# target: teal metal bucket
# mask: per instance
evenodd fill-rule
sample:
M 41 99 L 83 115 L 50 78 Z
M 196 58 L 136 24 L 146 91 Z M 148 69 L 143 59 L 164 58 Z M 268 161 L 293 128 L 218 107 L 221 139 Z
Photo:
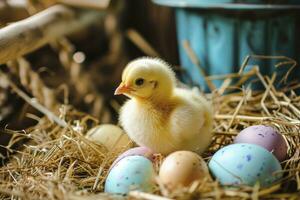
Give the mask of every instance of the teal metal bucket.
M 197 66 L 192 63 L 181 43 L 187 40 L 201 62 L 202 66 L 209 75 L 219 75 L 226 74 L 238 71 L 244 60 L 247 55 L 262 55 L 285 56 L 299 60 L 300 56 L 300 29 L 295 25 L 300 24 L 300 0 L 242 0 L 238 1 L 234 0 L 153 0 L 154 3 L 166 6 L 174 7 L 176 11 L 177 35 L 179 47 L 180 61 L 182 66 L 187 73 L 183 78 L 187 81 L 189 77 L 193 84 L 197 84 L 208 89 L 204 79 Z M 264 74 L 271 74 L 275 69 L 275 65 L 279 60 L 256 60 L 249 63 L 250 64 L 260 65 L 260 71 Z M 215 81 L 214 83 L 219 86 L 222 81 Z

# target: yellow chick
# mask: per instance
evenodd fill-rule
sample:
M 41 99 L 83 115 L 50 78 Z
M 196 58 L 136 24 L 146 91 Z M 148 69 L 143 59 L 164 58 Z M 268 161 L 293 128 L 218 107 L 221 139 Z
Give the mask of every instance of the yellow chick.
M 122 107 L 120 111 L 119 121 L 122 126 L 131 139 L 139 145 L 148 147 L 154 151 L 159 153 L 166 154 L 179 150 L 189 150 L 201 153 L 207 148 L 211 141 L 212 135 L 212 126 L 213 118 L 212 105 L 199 94 L 193 90 L 180 88 L 176 88 L 176 81 L 175 74 L 167 63 L 159 59 L 145 57 L 147 58 L 140 58 L 130 62 L 123 71 L 121 83 L 115 91 L 115 95 L 123 94 L 131 98 Z

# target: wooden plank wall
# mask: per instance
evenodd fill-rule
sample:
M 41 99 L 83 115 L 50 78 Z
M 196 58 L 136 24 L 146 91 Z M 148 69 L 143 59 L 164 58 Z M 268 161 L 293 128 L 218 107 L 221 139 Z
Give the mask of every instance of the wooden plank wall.
M 173 9 L 156 5 L 150 0 L 127 0 L 126 4 L 127 4 L 126 12 L 127 14 L 126 27 L 131 27 L 135 29 L 142 34 L 145 39 L 149 41 L 156 51 L 158 51 L 162 58 L 169 62 L 173 65 L 179 63 L 177 47 L 176 30 L 174 14 Z

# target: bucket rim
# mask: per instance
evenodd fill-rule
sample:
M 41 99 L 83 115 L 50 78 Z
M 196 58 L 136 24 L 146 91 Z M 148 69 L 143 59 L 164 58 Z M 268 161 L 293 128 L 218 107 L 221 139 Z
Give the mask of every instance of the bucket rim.
M 237 10 L 293 10 L 297 9 L 296 10 L 300 9 L 300 4 L 256 4 L 236 3 L 224 3 L 220 2 L 216 3 L 217 2 L 201 1 L 197 1 L 177 0 L 152 0 L 154 3 L 163 6 L 172 7 L 187 8 L 191 8 L 212 9 L 216 9 Z

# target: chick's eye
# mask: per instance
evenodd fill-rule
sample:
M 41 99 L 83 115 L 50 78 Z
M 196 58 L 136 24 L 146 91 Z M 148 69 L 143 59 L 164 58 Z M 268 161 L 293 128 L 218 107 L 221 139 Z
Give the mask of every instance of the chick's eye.
M 135 84 L 138 86 L 140 86 L 144 84 L 144 79 L 143 78 L 139 78 L 135 80 Z

